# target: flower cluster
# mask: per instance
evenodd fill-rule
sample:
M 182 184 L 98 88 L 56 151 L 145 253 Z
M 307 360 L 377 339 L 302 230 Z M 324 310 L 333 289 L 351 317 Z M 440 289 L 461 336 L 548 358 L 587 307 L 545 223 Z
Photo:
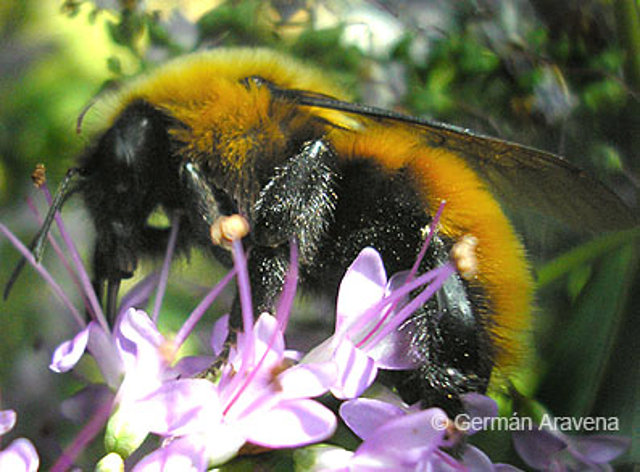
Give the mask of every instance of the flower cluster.
M 231 242 L 235 267 L 206 295 L 173 338 L 162 333 L 157 322 L 178 224 L 174 224 L 167 257 L 162 271 L 143 280 L 123 298 L 112 327 L 106 321 L 71 238 L 58 217 L 57 223 L 72 262 L 67 266 L 77 284 L 92 320 L 87 323 L 45 268 L 35 262 L 30 252 L 0 223 L 0 229 L 44 277 L 80 325 L 77 334 L 56 348 L 49 369 L 58 373 L 69 372 L 87 352 L 95 361 L 104 379 L 103 394 L 95 397 L 94 414 L 52 468 L 56 471 L 68 470 L 88 443 L 105 430 L 106 456 L 98 463 L 99 470 L 122 470 L 125 459 L 133 471 L 182 470 L 203 471 L 251 451 L 306 447 L 308 469 L 344 471 L 377 470 L 518 470 L 509 465 L 493 464 L 486 454 L 461 439 L 464 435 L 440 408 L 421 409 L 419 405 L 407 405 L 392 392 L 377 387 L 378 396 L 366 396 L 381 369 L 410 369 L 416 367 L 400 325 L 410 323 L 410 316 L 441 288 L 446 279 L 457 271 L 453 260 L 418 276 L 415 270 L 388 278 L 379 253 L 366 247 L 347 270 L 339 288 L 334 334 L 307 353 L 287 350 L 284 337 L 297 285 L 297 252 L 292 243 L 290 269 L 275 313 L 262 313 L 254 320 L 245 256 L 239 239 Z M 242 310 L 242 329 L 230 336 L 228 315 L 217 320 L 210 337 L 210 354 L 182 357 L 180 348 L 218 294 L 236 276 Z M 0 466 L 13 461 L 24 470 L 37 470 L 39 458 L 29 441 L 20 438 L 0 454 Z M 337 446 L 316 446 L 332 437 L 340 420 L 362 440 L 354 452 Z M 473 415 L 496 416 L 497 404 L 486 396 L 470 394 L 462 400 Z M 157 438 L 157 447 L 132 463 L 130 458 L 150 436 Z M 137 307 L 144 306 L 157 284 L 156 307 L 151 316 Z M 330 395 L 342 402 L 338 415 L 322 400 Z M 11 428 L 8 412 L 2 412 L 2 433 Z M 623 451 L 619 448 L 611 453 L 600 452 L 598 457 L 610 460 Z M 533 465 L 525 443 L 520 449 L 528 463 Z M 436 216 L 430 232 L 435 231 Z

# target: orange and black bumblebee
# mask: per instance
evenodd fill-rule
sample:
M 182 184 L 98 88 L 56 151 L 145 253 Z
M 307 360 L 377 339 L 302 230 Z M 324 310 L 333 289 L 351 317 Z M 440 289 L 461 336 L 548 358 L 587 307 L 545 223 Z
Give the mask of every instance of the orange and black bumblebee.
M 94 282 L 113 308 L 120 281 L 132 276 L 141 257 L 163 253 L 170 230 L 149 226 L 148 217 L 158 206 L 180 219 L 177 248 L 204 247 L 224 263 L 231 262 L 228 251 L 211 243 L 210 226 L 221 215 L 241 214 L 249 221 L 251 232 L 245 239 L 255 310 L 273 309 L 288 269 L 290 240 L 298 243 L 301 288 L 334 297 L 345 270 L 363 247 L 372 246 L 381 252 L 388 274 L 411 267 L 423 243 L 424 233 L 442 200 L 447 202 L 423 265 L 423 271 L 445 262 L 454 243 L 467 234 L 477 238 L 477 275 L 467 279 L 455 274 L 410 322 L 411 348 L 407 355 L 417 358 L 421 367 L 413 372 L 394 373 L 392 381 L 406 400 L 441 406 L 452 414 L 461 408 L 459 394 L 486 391 L 494 368 L 509 370 L 519 359 L 531 321 L 533 281 L 522 244 L 497 199 L 517 196 L 542 212 L 579 224 L 613 228 L 631 225 L 635 218 L 611 191 L 559 157 L 450 126 L 350 102 L 321 72 L 272 51 L 240 48 L 203 52 L 180 58 L 135 81 L 96 106 L 108 120 L 63 183 L 52 208 L 59 208 L 70 193 L 81 192 L 95 225 L 96 239 L 93 260 Z M 46 222 L 32 247 L 40 252 L 48 226 Z

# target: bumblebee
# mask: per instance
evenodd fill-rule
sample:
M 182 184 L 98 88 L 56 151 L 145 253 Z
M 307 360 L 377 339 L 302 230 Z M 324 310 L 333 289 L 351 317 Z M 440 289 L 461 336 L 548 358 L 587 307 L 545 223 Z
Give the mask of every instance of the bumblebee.
M 61 186 L 48 217 L 32 246 L 38 256 L 54 213 L 73 191 L 82 194 L 96 229 L 93 269 L 94 282 L 108 307 L 114 307 L 120 281 L 134 275 L 139 259 L 164 252 L 170 230 L 151 226 L 147 219 L 158 206 L 179 220 L 177 247 L 184 251 L 196 246 L 212 252 L 222 263 L 231 263 L 228 251 L 211 243 L 209 228 L 221 215 L 241 214 L 248 220 L 251 230 L 245 240 L 255 309 L 272 310 L 281 290 L 288 267 L 290 240 L 299 243 L 300 286 L 310 292 L 335 297 L 340 279 L 361 249 L 369 245 L 380 251 L 389 274 L 412 266 L 423 242 L 423 233 L 443 199 L 447 203 L 421 269 L 426 270 L 445 262 L 453 245 L 468 234 L 477 240 L 477 273 L 472 277 L 453 276 L 404 328 L 410 330 L 411 348 L 407 355 L 419 360 L 420 369 L 396 374 L 391 380 L 407 401 L 440 406 L 452 414 L 461 409 L 460 393 L 485 392 L 495 368 L 505 371 L 517 364 L 524 349 L 532 311 L 533 281 L 524 248 L 497 198 L 525 200 L 537 210 L 572 223 L 613 229 L 631 225 L 635 218 L 610 190 L 557 156 L 439 123 L 348 102 L 348 97 L 317 70 L 269 50 L 236 48 L 201 52 L 175 60 L 138 79 L 96 106 L 97 115 L 107 117 L 93 144 L 81 155 L 79 167 L 70 170 Z

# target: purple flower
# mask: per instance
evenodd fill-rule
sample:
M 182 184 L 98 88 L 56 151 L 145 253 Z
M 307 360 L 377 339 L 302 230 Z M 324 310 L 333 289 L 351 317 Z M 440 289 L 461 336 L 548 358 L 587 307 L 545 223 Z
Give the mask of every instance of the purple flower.
M 133 472 L 185 471 L 192 472 L 207 471 L 209 460 L 207 456 L 207 451 L 203 445 L 203 441 L 194 441 L 194 436 L 171 440 L 169 443 L 146 456 L 133 467 Z M 223 436 L 217 440 L 223 442 L 227 439 Z
M 21 472 L 34 472 L 38 470 L 39 464 L 39 458 L 36 450 L 32 443 L 27 439 L 23 438 L 17 438 L 8 447 L 0 452 L 0 470 L 4 471 Z M 0 436 L 5 434 L 13 428 L 16 422 L 17 414 L 12 410 L 2 410 L 0 413 Z
M 329 410 L 310 398 L 326 392 L 335 372 L 328 366 L 293 365 L 285 358 L 284 341 L 276 318 L 268 314 L 262 314 L 250 332 L 239 332 L 237 346 L 231 350 L 228 361 L 223 367 L 216 385 L 205 379 L 182 379 L 166 383 L 139 404 L 140 416 L 148 418 L 148 427 L 152 432 L 171 439 L 167 447 L 178 448 L 182 451 L 190 450 L 196 454 L 195 464 L 221 463 L 234 456 L 245 442 L 269 448 L 294 447 L 320 441 L 332 435 L 336 425 L 335 417 Z M 168 452 L 162 448 L 145 458 L 143 464 L 157 463 L 164 460 Z M 254 352 L 250 358 L 246 358 L 245 352 Z M 225 329 L 218 323 L 215 330 Z M 220 334 L 214 333 L 213 337 L 218 338 Z
M 282 421 L 298 421 L 306 418 L 291 418 L 288 412 L 297 411 L 304 415 L 303 410 L 308 409 L 324 417 L 324 407 L 318 410 L 319 403 L 308 399 L 325 393 L 332 382 L 335 374 L 332 366 L 299 364 L 292 365 L 291 361 L 285 358 L 284 339 L 276 318 L 266 313 L 259 317 L 251 333 L 244 332 L 239 335 L 236 348 L 231 350 L 228 363 L 224 367 L 218 386 L 226 419 L 247 422 L 245 434 L 252 443 L 270 447 L 284 447 L 293 444 L 302 444 L 315 441 L 321 436 L 327 437 L 325 428 L 313 433 L 317 428 L 313 424 L 292 426 L 294 430 L 301 428 L 305 431 L 276 431 L 269 427 L 269 422 L 261 419 L 262 415 L 269 415 Z M 243 354 L 248 351 L 253 351 L 253 359 L 246 359 Z M 330 420 L 332 432 L 334 420 L 332 414 Z
M 222 463 L 234 456 L 246 442 L 267 448 L 280 448 L 301 446 L 326 439 L 332 435 L 336 426 L 336 419 L 332 412 L 311 398 L 325 393 L 335 380 L 335 366 L 331 364 L 294 364 L 293 360 L 287 358 L 282 330 L 286 323 L 292 300 L 291 286 L 295 287 L 295 277 L 289 277 L 276 317 L 265 312 L 252 324 L 245 260 L 240 244 L 234 243 L 234 253 L 243 312 L 244 330 L 237 334 L 235 345 L 231 346 L 226 361 L 221 367 L 215 383 L 204 379 L 180 379 L 164 383 L 160 388 L 138 402 L 139 415 L 148 419 L 147 427 L 151 431 L 165 438 L 164 445 L 144 458 L 137 466 L 136 470 L 158 469 L 169 461 L 178 460 L 191 470 L 204 470 L 208 465 Z M 211 344 L 215 353 L 220 353 L 228 333 L 227 317 L 217 321 L 212 334 Z
M 73 315 L 81 329 L 72 339 L 64 342 L 55 350 L 50 366 L 53 371 L 60 373 L 71 370 L 87 350 L 94 357 L 107 386 L 116 392 L 115 397 L 108 395 L 105 403 L 92 405 L 93 416 L 83 429 L 54 465 L 53 470 L 66 470 L 72 463 L 75 457 L 100 431 L 109 418 L 105 437 L 108 450 L 114 450 L 126 457 L 141 443 L 148 434 L 135 406 L 140 399 L 150 394 L 165 382 L 181 376 L 186 377 L 202 371 L 212 364 L 213 356 L 187 357 L 178 360 L 177 352 L 197 322 L 224 286 L 235 274 L 234 269 L 207 295 L 189 317 L 173 340 L 166 339 L 158 330 L 155 323 L 168 277 L 170 261 L 177 234 L 177 221 L 172 227 L 167 253 L 161 274 L 150 276 L 123 297 L 120 309 L 113 328 L 109 327 L 102 313 L 97 298 L 78 253 L 59 216 L 56 220 L 67 250 L 71 255 L 71 263 L 66 263 L 67 258 L 60 247 L 51 239 L 53 246 L 79 290 L 86 307 L 93 319 L 88 325 L 66 295 L 44 267 L 36 263 L 32 255 L 5 226 L 0 225 L 0 229 L 35 269 L 39 271 Z M 148 300 L 153 289 L 159 281 L 153 321 L 145 312 L 131 308 Z
M 99 464 L 103 467 L 119 467 L 150 433 L 160 436 L 160 446 L 135 464 L 134 471 L 179 470 L 205 471 L 238 455 L 245 444 L 267 449 L 300 447 L 323 441 L 334 433 L 337 421 L 332 411 L 313 399 L 330 391 L 340 399 L 356 398 L 374 382 L 378 369 L 410 369 L 416 367 L 406 335 L 412 314 L 430 298 L 456 269 L 452 261 L 415 278 L 420 257 L 410 273 L 396 274 L 388 281 L 380 255 L 372 248 L 364 249 L 345 274 L 338 294 L 336 328 L 332 336 L 297 363 L 300 356 L 285 349 L 284 335 L 297 284 L 297 248 L 292 244 L 291 266 L 275 315 L 264 313 L 254 321 L 246 263 L 240 241 L 232 241 L 234 267 L 191 313 L 174 338 L 167 338 L 156 327 L 179 225 L 174 221 L 162 272 L 147 279 L 123 298 L 113 327 L 108 327 L 74 246 L 58 218 L 63 238 L 73 258 L 68 266 L 93 321 L 87 323 L 43 267 L 35 265 L 76 318 L 81 330 L 55 350 L 50 368 L 60 373 L 72 370 L 86 351 L 94 358 L 110 391 L 93 410 L 94 415 L 53 467 L 53 471 L 67 470 L 78 454 L 107 424 L 105 438 L 108 453 Z M 390 393 L 385 400 L 356 399 L 344 403 L 339 411 L 346 424 L 363 440 L 355 452 L 334 449 L 342 462 L 332 470 L 470 470 L 516 470 L 495 464 L 481 451 L 469 445 L 461 446 L 461 456 L 456 460 L 442 449 L 455 445 L 463 435 L 438 407 L 422 411 L 417 405 L 409 406 Z M 228 315 L 216 321 L 210 343 L 214 356 L 179 357 L 178 351 L 210 304 L 236 274 L 244 328 L 236 334 L 233 345 L 229 345 Z M 9 461 L 21 470 L 36 470 L 38 457 L 28 440 L 17 440 L 0 455 L 0 471 Z M 482 396 L 468 397 L 469 416 L 494 415 L 495 405 Z M 148 300 L 155 285 L 159 285 L 151 316 L 135 307 Z M 15 414 L 0 412 L 0 434 L 15 423 Z M 32 255 L 0 224 L 0 228 L 34 265 Z M 433 234 L 438 217 L 432 223 Z
M 335 334 L 313 350 L 303 358 L 302 363 L 313 363 L 334 362 L 338 370 L 337 382 L 330 388 L 333 395 L 341 399 L 355 398 L 373 383 L 379 368 L 390 369 L 410 369 L 416 367 L 414 359 L 407 354 L 410 350 L 409 338 L 403 334 L 411 330 L 398 330 L 399 326 L 417 309 L 442 286 L 447 277 L 455 271 L 454 265 L 448 263 L 409 282 L 406 273 L 397 274 L 388 281 L 380 254 L 374 248 L 364 248 L 348 269 L 341 283 L 338 295 Z M 407 304 L 406 299 L 409 292 L 431 281 L 427 289 Z
M 345 402 L 340 409 L 340 414 L 345 422 L 363 441 L 342 470 L 354 471 L 363 470 L 392 470 L 403 471 L 426 470 L 441 463 L 455 465 L 455 461 L 438 448 L 453 445 L 446 437 L 446 428 L 449 423 L 446 413 L 438 408 L 412 411 L 408 408 L 377 400 L 361 398 Z
M 289 447 L 322 440 L 330 436 L 336 427 L 336 418 L 327 408 L 309 398 L 326 393 L 335 375 L 334 365 L 295 365 L 284 357 L 284 341 L 282 333 L 295 291 L 295 276 L 286 285 L 282 315 L 277 319 L 265 313 L 253 325 L 246 268 L 241 248 L 238 243 L 234 249 L 234 257 L 241 260 L 242 273 L 239 282 L 245 325 L 245 331 L 238 334 L 236 347 L 232 349 L 215 385 L 208 380 L 187 378 L 211 366 L 213 358 L 186 359 L 174 365 L 177 350 L 220 290 L 235 274 L 235 268 L 205 298 L 189 317 L 173 341 L 165 339 L 146 312 L 127 307 L 149 297 L 152 284 L 144 283 L 138 292 L 128 293 L 112 330 L 101 317 L 85 326 L 80 316 L 75 316 L 82 328 L 72 339 L 63 343 L 55 350 L 50 368 L 57 372 L 66 372 L 73 368 L 87 349 L 95 359 L 108 386 L 117 391 L 114 400 L 103 406 L 54 466 L 56 470 L 66 469 L 77 454 L 100 429 L 114 406 L 116 410 L 107 427 L 106 440 L 108 449 L 127 457 L 151 430 L 167 438 L 163 446 L 139 465 L 163 463 L 191 451 L 191 461 L 197 470 L 210 462 L 230 457 L 247 441 L 266 447 Z M 220 354 L 228 332 L 226 319 L 217 323 L 211 343 L 215 354 Z M 157 315 L 168 272 L 169 248 L 158 290 L 154 319 Z M 80 288 L 84 299 L 96 299 L 90 284 L 80 283 Z M 33 258 L 7 230 L 7 234 L 33 265 Z M 43 267 L 37 266 L 55 290 L 58 286 Z M 79 314 L 60 289 L 59 294 L 73 313 Z M 65 238 L 68 248 L 75 252 L 70 238 Z M 91 313 L 100 313 L 99 304 L 94 305 Z M 275 422 L 281 425 L 275 435 L 272 426 Z M 74 271 L 85 273 L 79 262 Z
M 109 327 L 101 311 L 99 303 L 76 248 L 58 215 L 56 220 L 66 247 L 71 256 L 72 263 L 65 266 L 76 284 L 93 320 L 87 324 L 61 288 L 42 266 L 36 263 L 31 254 L 2 224 L 0 229 L 20 251 L 31 265 L 39 271 L 74 316 L 81 328 L 73 338 L 62 343 L 54 352 L 50 366 L 51 370 L 60 373 L 69 371 L 75 366 L 85 352 L 89 351 L 94 358 L 108 387 L 116 392 L 115 398 L 109 396 L 106 404 L 94 405 L 95 415 L 53 468 L 62 471 L 71 464 L 76 454 L 100 431 L 111 411 L 115 411 L 107 425 L 106 440 L 108 449 L 117 451 L 125 457 L 138 447 L 148 433 L 143 424 L 135 406 L 140 398 L 147 396 L 167 381 L 181 376 L 187 377 L 205 370 L 213 361 L 213 356 L 187 357 L 178 359 L 178 350 L 213 300 L 235 274 L 235 270 L 230 271 L 217 286 L 212 289 L 192 313 L 173 340 L 167 339 L 160 333 L 155 324 L 163 297 L 178 229 L 177 220 L 173 224 L 163 268 L 159 276 L 151 275 L 122 298 L 121 307 L 113 327 Z M 153 289 L 158 282 L 153 320 L 145 312 L 132 308 L 148 300 Z M 63 264 L 67 260 L 61 248 L 50 239 Z
M 569 436 L 559 431 L 539 427 L 533 429 L 514 432 L 512 437 L 515 449 L 523 460 L 531 467 L 536 470 L 573 471 L 603 471 L 612 470 L 608 463 L 615 459 L 626 451 L 630 444 L 629 438 L 609 435 L 575 436 Z
M 86 349 L 91 352 L 108 386 L 116 391 L 115 404 L 115 412 L 109 421 L 106 438 L 109 450 L 115 450 L 126 457 L 140 444 L 148 432 L 141 426 L 145 420 L 138 415 L 137 401 L 159 388 L 165 381 L 176 378 L 181 374 L 180 370 L 172 365 L 175 358 L 175 346 L 163 336 L 145 312 L 130 308 L 117 318 L 113 332 L 109 333 L 96 323 L 92 322 L 72 339 L 61 344 L 54 352 L 51 368 L 57 372 L 64 372 L 72 369 Z
M 502 464 L 493 464 L 487 455 L 476 447 L 460 442 L 466 433 L 456 429 L 455 425 L 439 407 L 421 410 L 418 404 L 409 406 L 393 394 L 387 393 L 383 399 L 361 398 L 344 402 L 340 409 L 340 415 L 344 421 L 363 441 L 344 466 L 335 467 L 334 470 L 347 471 L 374 470 L 389 470 L 412 471 L 433 470 L 452 471 L 456 470 L 493 471 L 518 471 L 514 467 Z M 469 419 L 478 416 L 494 416 L 497 412 L 497 407 L 494 401 L 487 397 L 476 394 L 465 395 L 464 403 L 469 407 Z M 457 461 L 442 449 L 464 444 L 460 450 L 460 457 Z M 477 430 L 469 430 L 472 435 Z

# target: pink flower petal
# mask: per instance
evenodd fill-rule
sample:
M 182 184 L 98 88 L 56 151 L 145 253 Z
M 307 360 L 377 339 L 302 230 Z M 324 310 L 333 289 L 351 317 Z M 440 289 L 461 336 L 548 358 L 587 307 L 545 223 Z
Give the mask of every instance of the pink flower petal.
M 134 399 L 139 398 L 156 389 L 165 378 L 169 368 L 167 352 L 163 347 L 166 341 L 156 328 L 153 322 L 145 312 L 139 310 L 131 309 L 125 313 L 115 331 L 115 343 L 119 354 L 123 361 L 125 374 L 121 387 L 121 392 L 126 391 L 126 397 Z
M 402 463 L 410 462 L 415 463 L 427 457 L 441 445 L 445 431 L 438 426 L 447 423 L 447 417 L 443 410 L 436 408 L 431 408 L 419 412 L 392 419 L 382 426 L 376 429 L 374 433 L 365 440 L 357 450 L 355 454 L 357 456 L 365 454 L 374 457 L 385 456 L 391 458 L 396 457 Z
M 406 412 L 398 406 L 383 401 L 366 398 L 359 398 L 343 403 L 340 408 L 340 416 L 351 430 L 357 435 L 364 440 L 373 435 L 375 431 L 389 421 L 395 418 L 406 415 Z
M 500 463 L 496 463 L 493 467 L 493 472 L 522 472 L 522 470 L 516 467 L 509 464 Z
M 18 438 L 11 443 L 10 446 L 0 453 L 0 470 L 4 471 L 19 472 L 36 472 L 39 466 L 39 458 L 36 450 L 32 443 L 27 439 L 23 438 Z
M 92 322 L 88 327 L 89 331 L 89 339 L 87 347 L 92 356 L 96 361 L 101 372 L 108 386 L 115 390 L 120 384 L 124 370 L 124 364 L 119 352 L 116 347 L 116 343 L 111 334 L 104 331 L 100 325 Z
M 163 344 L 164 338 L 158 331 L 153 322 L 145 312 L 131 308 L 125 312 L 116 327 L 115 332 L 116 343 L 125 362 L 135 364 L 141 350 L 146 349 L 154 350 Z
M 256 360 L 260 359 L 267 349 L 269 350 L 265 363 L 270 365 L 281 360 L 284 354 L 284 338 L 278 327 L 278 322 L 275 317 L 267 313 L 262 313 L 254 325 L 255 349 Z
M 334 359 L 338 368 L 338 373 L 337 384 L 330 390 L 337 398 L 342 399 L 355 398 L 364 392 L 373 382 L 377 373 L 377 368 L 373 359 L 366 354 L 361 350 L 356 348 L 347 339 L 339 344 L 334 354 Z
M 569 448 L 577 453 L 577 455 L 597 464 L 605 464 L 613 460 L 625 452 L 630 447 L 631 439 L 627 437 L 607 435 L 591 435 L 593 436 L 573 437 L 569 436 Z
M 223 350 L 225 342 L 228 336 L 229 330 L 229 316 L 228 314 L 221 317 L 215 322 L 212 334 L 210 343 L 215 356 L 219 356 Z
M 11 430 L 15 425 L 17 418 L 17 413 L 13 410 L 9 409 L 0 411 L 0 436 L 5 434 Z
M 206 379 L 181 379 L 163 384 L 159 389 L 139 402 L 138 411 L 139 417 L 143 419 L 148 430 L 161 435 L 174 436 L 201 432 L 222 420 L 222 412 L 216 387 Z
M 277 408 L 251 415 L 242 421 L 243 430 L 248 441 L 255 444 L 271 448 L 295 447 L 321 441 L 331 436 L 335 430 L 337 423 L 336 419 L 331 411 L 316 401 L 305 399 L 282 401 Z
M 372 456 L 365 454 L 356 455 L 354 454 L 349 461 L 349 466 L 341 469 L 336 470 L 340 472 L 351 472 L 355 471 L 360 472 L 386 472 L 390 471 L 397 472 L 411 472 L 422 471 L 413 464 L 408 466 L 404 465 L 401 459 L 397 457 L 381 456 Z M 451 470 L 442 470 L 436 469 L 437 472 L 458 472 Z
M 419 363 L 418 359 L 411 355 L 411 333 L 416 331 L 410 326 L 414 324 L 414 320 L 409 320 L 403 326 L 401 330 L 396 330 L 380 339 L 373 347 L 366 349 L 368 355 L 374 359 L 378 368 L 393 370 L 406 370 L 418 368 Z
M 375 249 L 369 247 L 362 250 L 358 256 L 348 269 L 340 285 L 337 303 L 336 334 L 343 331 L 384 296 L 387 279 L 383 263 L 381 257 Z
M 410 271 L 402 271 L 392 275 L 387 284 L 385 292 L 385 295 L 389 295 L 393 292 L 401 288 L 408 283 L 409 279 Z M 404 305 L 409 299 L 409 295 L 404 296 L 398 300 L 398 305 Z
M 530 466 L 536 469 L 543 470 L 548 468 L 554 455 L 567 448 L 567 443 L 564 437 L 560 437 L 547 430 L 535 428 L 531 430 L 514 431 L 512 434 L 514 448 L 520 457 Z
M 461 399 L 465 410 L 470 417 L 477 417 L 481 418 L 494 417 L 498 416 L 498 406 L 495 400 L 485 395 L 472 392 L 461 395 Z
M 498 416 L 498 407 L 496 402 L 488 396 L 476 393 L 468 393 L 462 395 L 461 398 L 465 411 L 469 418 L 469 429 L 465 432 L 470 435 L 482 430 L 483 421 L 473 421 L 477 418 L 490 418 Z
M 172 371 L 180 378 L 189 378 L 201 373 L 210 368 L 216 359 L 214 356 L 187 356 L 182 358 L 173 366 Z
M 341 342 L 344 342 L 344 336 L 334 335 L 324 340 L 321 344 L 316 346 L 303 356 L 301 362 L 312 364 L 333 362 L 333 359 L 335 351 Z
M 197 444 L 189 439 L 185 438 L 181 438 L 170 442 L 168 445 L 159 448 L 146 456 L 134 467 L 132 472 L 164 472 L 171 471 L 202 472 L 206 471 L 208 466 L 208 461 L 206 455 L 206 448 L 204 443 Z
M 323 364 L 299 364 L 287 369 L 277 377 L 277 381 L 280 388 L 282 397 L 288 399 L 315 397 L 321 395 L 326 392 L 335 381 L 337 373 L 335 364 L 331 363 Z
M 64 342 L 55 349 L 49 368 L 56 373 L 62 373 L 71 370 L 77 363 L 85 352 L 89 337 L 89 331 L 91 324 L 75 335 L 73 339 Z
M 467 470 L 481 472 L 494 472 L 494 465 L 486 454 L 479 449 L 470 445 L 468 445 L 463 449 L 461 461 L 463 465 L 467 467 Z

